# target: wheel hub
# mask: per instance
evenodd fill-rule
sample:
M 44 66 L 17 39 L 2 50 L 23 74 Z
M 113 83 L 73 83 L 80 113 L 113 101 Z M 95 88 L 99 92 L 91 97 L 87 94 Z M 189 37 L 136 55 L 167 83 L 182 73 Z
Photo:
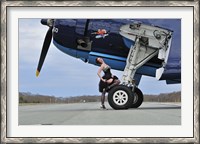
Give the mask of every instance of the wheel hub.
M 123 104 L 127 103 L 128 99 L 128 95 L 125 91 L 121 90 L 116 91 L 113 95 L 113 101 L 118 105 L 125 105 Z

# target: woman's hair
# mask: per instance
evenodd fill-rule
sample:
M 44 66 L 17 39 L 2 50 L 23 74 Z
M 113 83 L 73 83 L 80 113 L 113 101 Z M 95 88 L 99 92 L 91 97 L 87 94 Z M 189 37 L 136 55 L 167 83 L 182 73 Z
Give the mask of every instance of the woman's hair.
M 99 64 L 101 64 L 98 60 L 99 57 L 96 58 L 96 63 Z

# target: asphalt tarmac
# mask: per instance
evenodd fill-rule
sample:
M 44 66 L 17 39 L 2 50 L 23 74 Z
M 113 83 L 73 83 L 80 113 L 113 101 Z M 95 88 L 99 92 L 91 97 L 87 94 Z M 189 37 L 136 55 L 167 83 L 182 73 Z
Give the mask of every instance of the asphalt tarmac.
M 100 103 L 85 103 L 63 104 L 45 104 L 27 105 L 19 106 L 19 125 L 181 125 L 181 103 L 156 103 L 144 102 L 140 107 L 136 109 L 120 110 L 115 110 L 110 107 L 108 103 L 106 103 L 107 110 L 100 109 Z

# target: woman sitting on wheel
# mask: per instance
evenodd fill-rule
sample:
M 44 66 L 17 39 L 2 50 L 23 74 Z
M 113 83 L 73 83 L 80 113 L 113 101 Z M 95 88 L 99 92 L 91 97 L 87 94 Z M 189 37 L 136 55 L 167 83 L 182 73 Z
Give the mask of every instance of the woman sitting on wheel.
M 120 82 L 116 76 L 112 75 L 110 66 L 105 63 L 102 58 L 96 58 L 96 63 L 101 65 L 100 66 L 100 67 L 97 74 L 98 75 L 100 79 L 99 86 L 99 91 L 102 93 L 101 98 L 101 108 L 105 109 L 105 105 L 104 104 L 105 100 L 105 96 L 106 92 L 108 92 L 113 86 L 121 84 L 120 83 Z M 104 73 L 104 74 L 102 77 L 101 74 L 102 70 Z

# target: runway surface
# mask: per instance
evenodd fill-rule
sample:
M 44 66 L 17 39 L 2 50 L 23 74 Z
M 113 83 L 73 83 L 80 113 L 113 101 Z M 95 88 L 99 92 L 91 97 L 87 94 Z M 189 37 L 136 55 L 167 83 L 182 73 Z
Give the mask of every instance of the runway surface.
M 105 104 L 108 110 L 104 110 L 100 109 L 100 103 L 85 103 L 63 104 L 47 104 L 29 105 L 19 106 L 19 125 L 181 125 L 181 103 L 150 103 L 144 102 L 140 107 L 136 109 L 120 110 L 114 110 L 110 107 L 108 103 Z

